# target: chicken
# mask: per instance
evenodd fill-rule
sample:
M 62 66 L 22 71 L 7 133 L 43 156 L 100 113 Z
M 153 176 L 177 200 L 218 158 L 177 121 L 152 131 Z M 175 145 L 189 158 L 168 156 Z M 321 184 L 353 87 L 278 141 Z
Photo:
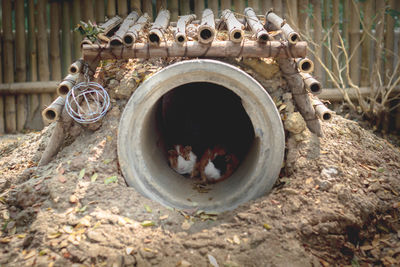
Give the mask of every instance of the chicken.
M 218 145 L 211 149 L 207 149 L 203 155 L 199 162 L 198 167 L 200 174 L 202 183 L 210 182 L 211 183 L 219 182 L 224 180 L 231 176 L 238 166 L 239 165 L 239 161 L 235 155 L 231 153 L 227 153 L 226 149 L 222 148 L 222 147 Z
M 192 151 L 192 150 L 191 146 L 176 145 L 175 144 L 174 149 L 170 149 L 168 152 L 168 158 L 171 168 L 181 175 L 190 174 L 191 177 L 195 177 L 197 174 L 197 157 Z

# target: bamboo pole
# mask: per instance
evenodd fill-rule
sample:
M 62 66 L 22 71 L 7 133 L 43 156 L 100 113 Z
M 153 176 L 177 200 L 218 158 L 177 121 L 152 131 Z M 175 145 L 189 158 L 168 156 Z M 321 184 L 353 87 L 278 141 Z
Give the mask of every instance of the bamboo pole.
M 60 28 L 60 9 L 59 2 L 51 2 L 50 5 L 50 56 L 51 70 L 52 68 L 51 75 L 51 80 L 61 80 L 61 72 L 60 49 L 60 40 L 59 36 Z
M 267 21 L 273 24 L 275 28 L 280 29 L 281 29 L 286 39 L 287 39 L 289 43 L 293 44 L 297 43 L 300 39 L 299 34 L 292 29 L 289 24 L 288 24 L 281 18 L 273 12 L 269 11 L 268 11 L 265 16 Z
M 0 95 L 14 95 L 25 94 L 32 95 L 30 94 L 50 93 L 54 93 L 56 92 L 56 88 L 59 83 L 60 82 L 54 81 L 46 81 L 42 82 L 22 82 L 4 83 L 0 84 Z
M 249 0 L 248 3 L 248 7 L 251 7 L 254 11 L 256 15 L 259 14 L 263 14 L 261 13 L 265 14 L 265 12 L 260 12 L 260 1 L 258 0 Z
M 50 105 L 42 111 L 42 115 L 43 121 L 45 121 L 48 123 L 50 123 L 58 120 L 60 117 L 65 104 L 65 98 L 61 96 L 60 96 L 54 100 Z
M 48 51 L 47 29 L 46 24 L 46 8 L 47 0 L 38 0 L 37 9 L 37 22 L 38 36 L 37 34 L 38 40 L 38 52 L 39 74 L 39 80 L 44 81 L 49 80 L 50 76 L 49 70 Z
M 196 15 L 192 14 L 193 15 L 185 15 L 180 17 L 177 23 L 177 26 L 175 30 L 174 35 L 175 42 L 181 45 L 182 45 L 187 41 L 186 32 L 186 26 L 196 18 Z
M 56 91 L 59 96 L 65 97 L 75 84 L 79 76 L 79 72 L 78 74 L 68 74 L 58 86 Z
M 350 55 L 354 55 L 353 56 L 350 61 L 350 76 L 352 81 L 355 85 L 359 85 L 360 81 L 360 70 L 359 66 L 360 62 L 360 55 L 358 47 L 360 40 L 360 24 L 358 10 L 358 3 L 351 1 L 350 6 L 350 23 L 349 27 L 350 41 Z
M 242 44 L 239 44 L 228 41 L 213 41 L 210 45 L 206 45 L 193 41 L 188 41 L 184 47 L 173 42 L 162 43 L 157 47 L 142 43 L 136 43 L 133 47 L 127 48 L 123 48 L 119 47 L 115 48 L 103 45 L 83 45 L 83 51 L 84 59 L 87 63 L 96 58 L 101 60 L 110 59 L 148 58 L 157 57 L 264 57 L 287 58 L 290 56 L 295 57 L 305 57 L 307 50 L 307 42 L 299 42 L 293 45 L 286 45 L 278 41 L 269 41 L 264 44 L 260 44 L 255 41 L 247 41 Z
M 312 104 L 315 110 L 315 112 L 319 119 L 325 121 L 329 121 L 333 118 L 332 117 L 333 112 L 329 109 L 316 97 L 315 96 L 312 100 Z
M 4 76 L 4 83 L 10 83 L 14 82 L 14 61 L 13 44 L 12 21 L 12 0 L 2 0 L 2 21 L 4 44 L 3 58 Z M 5 131 L 8 133 L 15 133 L 17 128 L 16 123 L 16 107 L 15 96 L 6 96 L 4 100 L 5 112 Z
M 67 1 L 63 1 L 62 12 L 62 34 L 61 38 L 62 38 L 61 46 L 62 50 L 61 49 L 62 55 L 61 53 L 62 61 L 62 75 L 66 75 L 71 64 L 72 58 L 71 40 L 70 23 L 69 5 Z M 53 80 L 61 80 L 61 75 L 56 78 L 54 76 Z M 76 55 L 78 55 L 77 52 Z
M 347 46 L 349 43 L 349 35 L 350 11 L 350 7 L 351 1 L 349 0 L 342 0 L 343 14 L 342 29 L 343 27 L 342 36 L 344 41 Z
M 313 38 L 316 45 L 314 47 L 315 54 L 314 55 L 322 60 L 323 58 L 323 54 L 322 35 L 323 31 L 322 26 L 321 5 L 321 1 L 319 0 L 311 0 L 313 7 L 313 28 L 314 38 Z M 314 66 L 314 71 L 315 69 L 314 75 L 320 79 L 322 79 L 323 74 L 322 70 L 322 66 L 317 59 L 316 62 Z M 328 62 L 325 57 L 325 63 L 327 63 Z M 326 3 L 327 0 L 325 0 Z
M 385 69 L 384 78 L 384 82 L 386 85 L 389 81 L 393 73 L 394 55 L 393 56 L 394 50 L 394 29 L 395 23 L 394 19 L 391 15 L 386 13 L 386 20 L 385 41 L 385 64 L 384 71 Z M 388 3 L 389 8 L 395 9 L 395 0 L 389 0 Z
M 293 98 L 300 113 L 303 117 L 306 122 L 307 126 L 310 130 L 318 136 L 322 136 L 321 126 L 316 115 L 314 108 L 312 105 L 311 100 L 305 88 L 303 80 L 301 76 L 297 70 L 296 64 L 293 60 L 289 59 L 278 59 L 278 63 L 281 69 L 283 76 L 286 80 L 291 91 L 293 95 Z
M 148 1 L 144 0 L 142 2 L 142 11 L 143 13 L 147 13 L 152 20 L 154 16 L 153 14 L 153 10 L 152 1 Z M 187 2 L 189 1 L 184 1 Z
M 198 40 L 201 43 L 207 44 L 213 41 L 215 37 L 215 23 L 214 14 L 212 10 L 210 9 L 205 9 L 202 14 L 201 22 L 198 28 L 197 34 Z
M 130 0 L 131 11 L 135 11 L 139 13 L 138 14 L 142 13 L 142 9 L 141 0 Z
M 212 10 L 214 15 L 215 13 L 218 17 L 219 11 L 219 9 L 218 0 L 208 0 L 208 8 Z
M 262 11 L 264 14 L 270 10 L 273 9 L 273 4 L 272 0 L 262 0 L 262 4 L 261 2 L 262 7 Z
M 95 17 L 96 23 L 104 22 L 105 18 L 105 4 L 104 0 L 95 0 Z
M 279 16 L 283 16 L 283 9 L 282 0 L 273 0 L 273 8 L 275 13 Z
M 204 0 L 195 0 L 194 12 L 196 16 L 196 17 L 200 18 L 202 15 L 202 13 L 205 8 Z
M 156 10 L 157 14 L 162 10 L 167 9 L 167 1 L 165 0 L 156 0 Z
M 15 22 L 16 32 L 15 36 L 16 56 L 16 82 L 26 82 L 26 66 L 25 29 L 24 0 L 15 0 Z M 18 132 L 22 131 L 26 122 L 27 114 L 27 101 L 26 96 L 21 94 L 17 96 L 17 123 L 17 130 Z
M 334 102 L 342 102 L 343 100 L 343 94 L 339 89 L 335 88 L 324 88 L 326 89 L 322 89 L 321 93 L 317 96 L 321 99 L 328 100 Z M 354 88 L 344 88 L 344 90 L 348 93 L 349 99 L 353 100 L 357 100 L 359 96 L 358 91 Z M 368 97 L 371 93 L 371 87 L 361 87 L 360 86 L 359 91 L 362 97 Z M 392 90 L 392 95 L 395 95 L 400 93 L 400 87 L 395 87 L 393 91 Z
M 150 44 L 157 46 L 160 45 L 161 41 L 167 41 L 165 34 L 165 32 L 169 25 L 170 16 L 170 12 L 167 10 L 161 10 L 158 14 L 156 19 L 151 28 L 149 32 L 148 39 Z
M 322 91 L 322 86 L 320 82 L 313 77 L 308 73 L 301 73 L 300 71 L 300 74 L 303 79 L 304 83 L 306 87 L 312 94 L 317 95 L 321 93 Z
M 221 0 L 221 6 L 220 8 L 221 12 L 226 9 L 230 9 L 232 8 L 232 4 L 231 0 Z
M 29 80 L 32 81 L 36 81 L 38 77 L 37 72 L 37 46 L 35 20 L 35 7 L 34 0 L 28 0 L 28 40 L 29 68 Z
M 296 61 L 297 67 L 298 68 L 300 72 L 307 73 L 311 73 L 314 69 L 314 62 L 307 58 L 298 58 L 294 61 Z
M 3 135 L 5 131 L 4 122 L 4 100 L 2 96 L 0 94 L 0 136 L 2 133 Z
M 261 23 L 257 17 L 255 12 L 251 7 L 247 7 L 244 11 L 247 23 L 251 29 L 256 38 L 258 42 L 265 42 L 269 40 L 269 36 L 267 31 L 266 31 Z
M 384 21 L 385 5 L 385 1 L 376 1 L 376 15 L 375 46 L 375 62 L 373 66 L 373 71 L 372 78 L 373 76 L 372 87 L 375 90 L 371 92 L 371 97 L 375 97 L 376 92 L 380 86 L 380 82 L 377 77 L 383 77 L 382 68 L 382 55 L 383 45 L 382 45 L 384 38 Z
M 339 17 L 339 0 L 332 0 L 332 19 L 333 23 L 331 47 L 333 56 L 338 62 L 340 62 L 339 53 L 339 46 L 338 48 L 339 42 L 339 38 L 340 34 L 339 29 L 339 22 L 340 24 Z M 332 67 L 335 77 L 339 77 L 339 67 L 335 64 L 337 63 L 332 63 Z
M 180 0 L 180 15 L 187 15 L 192 13 L 190 7 L 190 1 L 184 0 Z
M 106 13 L 108 18 L 111 18 L 115 16 L 116 14 L 116 4 L 115 0 L 107 0 L 107 9 Z M 149 1 L 143 1 L 146 2 L 151 2 Z
M 128 14 L 128 4 L 127 0 L 118 0 L 117 4 L 119 5 L 117 5 L 118 11 L 118 15 L 122 17 L 123 18 L 127 16 Z
M 82 20 L 86 22 L 90 20 L 90 21 L 94 22 L 95 20 L 93 4 L 93 1 L 91 0 L 83 0 L 82 3 Z
M 146 13 L 144 13 L 136 22 L 132 27 L 130 27 L 124 36 L 123 41 L 126 47 L 127 46 L 131 46 L 135 43 L 138 38 L 140 33 L 145 26 L 147 25 L 150 20 L 150 18 L 148 14 Z
M 363 3 L 364 15 L 363 22 L 364 24 L 362 36 L 363 41 L 361 50 L 361 71 L 360 86 L 370 86 L 370 65 L 371 67 L 370 58 L 371 39 L 370 35 L 372 31 L 371 30 L 373 19 L 372 21 L 373 15 L 373 0 L 367 0 Z
M 236 13 L 243 14 L 243 13 L 245 6 L 245 1 L 241 0 L 233 0 L 233 7 L 234 7 L 233 9 Z
M 178 19 L 179 13 L 179 9 L 178 0 L 168 0 L 168 9 L 170 10 L 171 14 L 171 20 L 173 21 L 177 21 Z
M 330 31 L 332 26 L 332 21 L 331 17 L 332 11 L 330 4 L 331 0 L 325 0 L 323 3 L 323 9 L 325 16 L 324 15 L 323 26 L 324 30 L 325 28 L 325 32 L 327 35 Z M 332 64 L 333 61 L 329 52 L 329 49 L 325 46 L 322 47 L 323 60 L 324 64 L 330 69 L 332 69 Z M 322 73 L 322 66 L 321 68 L 321 72 L 320 74 L 318 69 L 319 69 L 321 65 L 317 61 L 316 64 L 316 70 L 315 75 L 320 78 L 323 83 L 327 83 L 326 78 L 327 75 L 323 76 Z M 331 82 L 328 82 L 329 86 L 333 86 Z M 316 39 L 314 41 L 317 43 Z M 314 28 L 314 32 L 316 31 Z M 322 30 L 321 28 L 321 32 L 322 34 Z
M 83 63 L 83 59 L 81 59 L 83 58 L 79 59 L 70 65 L 69 69 L 68 70 L 69 74 L 77 74 L 82 72 Z
M 117 15 L 114 17 L 113 17 L 102 24 L 101 23 L 100 28 L 104 29 L 102 34 L 106 36 L 111 37 L 114 32 L 114 31 L 123 20 L 122 18 Z
M 294 25 L 293 26 L 297 31 L 298 29 L 298 5 L 297 0 L 286 0 L 286 6 L 288 15 L 287 19 L 290 25 Z
M 109 42 L 111 46 L 116 46 L 123 45 L 123 39 L 129 29 L 134 25 L 137 20 L 139 16 L 137 12 L 136 11 L 132 11 L 125 19 L 121 25 L 116 33 L 111 37 L 110 42 Z
M 309 20 L 307 12 L 308 8 L 309 1 L 307 0 L 298 0 L 298 23 L 299 21 L 298 27 L 301 34 L 307 34 L 307 32 L 309 28 L 308 23 L 309 25 Z
M 80 58 L 81 56 L 81 46 L 80 46 L 82 39 L 82 37 L 80 33 L 76 31 L 73 31 L 73 44 L 72 55 L 74 59 Z M 72 24 L 74 29 L 80 21 L 81 16 L 80 7 L 80 1 L 78 0 L 73 0 L 72 5 Z M 68 20 L 64 17 L 63 16 L 62 25 L 63 23 L 62 30 L 63 35 L 62 40 L 64 40 L 64 27 L 66 28 L 68 27 L 64 26 Z M 64 13 L 64 9 L 67 8 L 67 3 L 66 5 L 64 0 L 63 5 L 63 15 Z M 64 68 L 66 63 L 64 63 L 64 58 L 62 58 L 63 62 L 63 75 L 65 75 Z M 69 5 L 68 8 L 69 10 Z
M 228 9 L 225 9 L 222 13 L 220 18 L 224 21 L 227 26 L 228 30 L 229 40 L 236 43 L 240 43 L 242 41 L 244 34 L 244 30 L 243 32 L 244 25 L 239 22 L 232 11 Z

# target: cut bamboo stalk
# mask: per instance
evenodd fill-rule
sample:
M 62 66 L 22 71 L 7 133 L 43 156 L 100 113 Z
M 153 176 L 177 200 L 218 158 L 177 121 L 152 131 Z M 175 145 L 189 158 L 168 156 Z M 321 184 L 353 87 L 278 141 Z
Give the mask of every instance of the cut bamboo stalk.
M 28 66 L 29 70 L 29 80 L 33 82 L 37 81 L 38 77 L 37 68 L 37 45 L 35 21 L 35 7 L 34 0 L 28 0 L 28 54 L 29 62 Z M 27 122 L 31 121 L 34 119 L 36 112 L 35 112 L 38 107 L 39 99 L 38 95 L 33 94 L 28 96 L 28 107 Z M 35 102 L 38 105 L 34 106 Z
M 317 58 L 323 59 L 323 48 L 322 35 L 323 31 L 322 27 L 321 6 L 321 1 L 319 0 L 311 0 L 311 1 L 313 5 L 313 28 L 314 38 L 313 38 L 315 43 L 314 48 L 314 56 Z M 324 78 L 323 77 L 322 67 L 317 59 L 315 64 L 314 69 L 315 70 L 314 75 L 320 79 Z M 327 64 L 329 60 L 327 57 L 328 60 L 324 60 L 325 64 Z M 326 28 L 324 29 L 328 29 L 330 28 Z M 327 54 L 326 52 L 325 55 Z
M 95 17 L 96 23 L 104 22 L 105 14 L 105 1 L 103 0 L 95 0 Z
M 158 14 L 156 19 L 151 28 L 149 32 L 148 39 L 149 43 L 152 45 L 156 46 L 160 45 L 161 40 L 162 40 L 166 41 L 167 39 L 165 35 L 165 32 L 169 25 L 170 16 L 170 12 L 167 10 L 161 10 Z
M 128 4 L 127 0 L 118 0 L 117 4 L 119 5 L 117 5 L 118 11 L 118 15 L 122 17 L 126 17 L 128 13 L 128 7 L 127 3 Z
M 298 5 L 297 0 L 286 0 L 286 6 L 288 15 L 287 19 L 288 19 L 290 25 L 294 25 L 292 26 L 296 29 L 294 30 L 298 30 Z M 267 10 L 263 10 L 264 12 Z
M 307 58 L 298 58 L 295 60 L 298 68 L 300 72 L 309 73 L 311 73 L 314 69 L 314 62 Z
M 283 16 L 283 9 L 282 0 L 273 0 L 273 9 L 275 13 L 279 16 Z
M 80 45 L 82 49 L 83 45 L 93 45 L 93 43 L 89 38 L 85 37 L 84 37 L 80 44 Z
M 60 9 L 59 2 L 51 2 L 50 5 L 50 51 L 51 75 L 51 80 L 61 80 L 61 71 L 60 48 L 60 41 L 59 37 L 60 27 Z
M 342 33 L 342 37 L 345 42 L 346 45 L 348 45 L 349 39 L 349 35 L 350 11 L 350 6 L 352 1 L 346 0 L 341 0 L 342 2 L 343 12 L 342 29 L 343 27 Z
M 2 23 L 4 43 L 4 51 L 2 56 L 3 60 L 4 74 L 4 83 L 10 83 L 14 82 L 14 61 L 13 44 L 12 21 L 12 0 L 2 0 Z M 16 133 L 16 109 L 15 96 L 6 96 L 4 100 L 5 112 L 5 132 L 10 133 Z
M 250 7 L 254 10 L 255 14 L 261 14 L 260 11 L 260 1 L 258 0 L 248 0 L 248 7 Z M 265 15 L 265 12 L 264 13 Z
M 198 40 L 201 43 L 207 44 L 213 41 L 215 37 L 215 25 L 214 14 L 212 10 L 210 9 L 205 9 L 202 14 L 202 17 L 201 22 L 198 28 L 197 34 Z
M 106 13 L 108 18 L 111 18 L 115 16 L 116 14 L 116 4 L 115 0 L 108 0 L 107 3 L 107 9 Z M 143 2 L 147 2 L 149 1 L 145 1 Z
M 214 12 L 212 13 L 218 15 L 219 11 L 218 0 L 208 0 L 208 8 L 209 8 Z
M 255 36 L 258 42 L 265 42 L 269 40 L 269 36 L 267 31 L 266 31 L 261 23 L 257 17 L 255 12 L 251 7 L 247 7 L 244 11 L 247 23 Z
M 299 31 L 303 34 L 307 34 L 307 32 L 306 32 L 309 28 L 308 23 L 309 25 L 309 22 L 308 13 L 307 13 L 309 1 L 307 0 L 298 0 L 298 23 Z M 345 0 L 347 1 L 349 0 Z
M 146 0 L 142 1 L 142 11 L 143 13 L 147 13 L 152 20 L 154 16 L 153 15 L 153 10 L 152 1 L 144 1 Z M 187 1 L 185 0 L 185 2 L 189 2 Z
M 314 133 L 318 136 L 322 136 L 322 132 L 320 123 L 317 117 L 313 106 L 312 105 L 311 100 L 305 88 L 303 80 L 297 69 L 297 65 L 294 60 L 290 59 L 278 59 L 278 63 L 281 69 L 283 76 L 286 80 L 291 91 L 293 95 L 293 98 L 300 113 L 303 117 L 310 131 Z
M 360 81 L 360 70 L 359 66 L 360 62 L 360 55 L 358 47 L 360 40 L 360 25 L 358 9 L 358 3 L 351 1 L 350 6 L 350 27 L 349 25 L 350 42 L 349 55 L 353 55 L 350 61 L 350 77 L 355 85 L 359 85 Z
M 266 20 L 267 21 L 274 25 L 275 28 L 280 29 L 289 43 L 293 44 L 297 43 L 300 39 L 300 38 L 299 34 L 292 29 L 289 24 L 288 24 L 280 17 L 273 12 L 269 11 L 268 11 L 265 16 Z
M 62 37 L 61 35 L 62 40 L 61 44 L 62 50 L 62 55 L 61 53 L 62 61 L 62 74 L 65 75 L 67 74 L 69 66 L 71 65 L 72 58 L 71 41 L 70 20 L 69 4 L 66 0 L 63 3 L 62 15 Z M 53 80 L 61 80 L 62 75 L 53 78 Z
M 386 5 L 384 1 L 376 1 L 376 18 L 375 23 L 376 21 L 375 40 L 375 64 L 373 64 L 373 73 L 372 75 L 373 79 L 372 84 L 372 88 L 375 88 L 375 91 L 371 91 L 371 97 L 375 98 L 376 91 L 380 86 L 380 79 L 377 77 L 383 77 L 382 68 L 382 55 L 384 35 L 384 16 Z
M 46 121 L 47 123 L 51 123 L 58 120 L 60 117 L 65 104 L 65 98 L 61 96 L 60 96 L 49 105 L 51 106 L 49 106 L 42 111 L 42 115 L 43 121 Z
M 318 116 L 320 120 L 326 121 L 330 121 L 332 118 L 332 116 L 333 112 L 328 108 L 316 97 L 315 96 L 312 100 L 312 104 L 314 107 L 316 115 Z
M 200 18 L 202 15 L 203 10 L 205 9 L 204 0 L 195 0 L 194 12 L 196 16 L 196 17 Z
M 123 39 L 125 35 L 131 26 L 133 26 L 137 20 L 139 16 L 137 12 L 136 11 L 132 11 L 124 20 L 123 22 L 116 33 L 111 37 L 110 42 L 109 42 L 111 46 L 116 46 L 123 45 Z
M 28 114 L 27 105 L 27 96 L 23 94 L 19 94 L 18 96 L 17 94 L 17 103 L 16 101 L 17 107 L 17 131 L 20 132 L 25 128 L 25 126 Z
M 83 0 L 81 6 L 82 4 L 82 17 L 83 21 L 89 21 L 94 22 L 95 20 L 93 4 L 92 0 Z
M 73 31 L 73 44 L 72 55 L 74 59 L 80 58 L 81 56 L 81 47 L 82 35 L 77 31 Z M 81 16 L 80 7 L 80 1 L 78 0 L 73 0 L 72 7 L 72 24 L 74 28 L 75 26 L 79 24 Z M 65 24 L 68 19 L 66 19 L 63 15 L 62 24 L 62 34 L 64 34 L 64 28 L 66 28 Z M 65 67 L 64 58 L 63 59 L 63 75 L 65 75 L 66 74 L 64 68 Z M 65 1 L 63 1 L 63 13 L 64 15 L 64 10 L 66 7 Z M 64 40 L 64 35 L 63 35 L 62 39 Z
M 330 2 L 332 2 L 332 0 L 325 0 L 323 3 L 323 14 L 324 12 L 323 27 L 325 30 L 325 34 L 329 34 L 332 29 L 332 20 L 331 16 L 333 12 L 330 6 Z M 322 45 L 322 35 L 321 38 L 321 42 L 314 40 L 316 44 L 321 44 L 321 56 L 323 56 L 322 62 L 331 70 L 333 69 L 333 62 L 334 62 L 331 56 L 328 48 L 326 45 Z M 327 81 L 327 76 L 329 75 L 322 75 L 326 73 L 322 70 L 322 67 L 318 60 L 317 62 L 316 60 L 316 68 L 315 75 L 325 84 L 329 84 L 331 87 L 333 83 L 331 81 Z M 320 11 L 319 14 L 315 14 L 320 17 L 321 17 L 322 11 Z M 319 1 L 319 5 L 321 6 L 321 1 Z M 314 20 L 317 19 L 313 15 Z M 314 29 L 315 33 L 318 31 Z M 321 36 L 322 34 L 322 28 L 321 30 Z M 330 36 L 332 36 L 331 33 Z M 316 36 L 315 34 L 313 35 Z
M 134 11 L 138 12 L 139 15 L 142 11 L 142 9 L 141 0 L 131 0 L 130 2 L 131 10 Z
M 4 120 L 4 101 L 3 96 L 0 95 L 0 134 L 4 134 L 5 133 Z
M 0 84 L 0 95 L 8 95 L 27 94 L 32 95 L 30 94 L 49 93 L 55 93 L 57 87 L 59 83 L 59 81 L 47 81 L 43 82 L 37 82 L 5 83 Z
M 362 37 L 363 41 L 361 45 L 362 46 L 361 51 L 361 69 L 360 86 L 370 86 L 370 65 L 371 67 L 370 59 L 371 39 L 370 35 L 371 31 L 373 15 L 373 0 L 368 0 L 363 3 L 364 13 L 363 22 L 364 24 Z M 333 0 L 334 3 L 339 1 L 337 0 Z M 338 43 L 337 40 L 333 45 Z M 335 16 L 334 19 L 335 21 Z
M 171 14 L 171 19 L 172 21 L 176 21 L 178 20 L 179 12 L 179 7 L 178 0 L 169 0 L 168 3 L 168 9 L 170 10 Z
M 300 73 L 301 77 L 302 76 L 304 83 L 306 87 L 313 95 L 317 95 L 321 93 L 322 91 L 322 86 L 320 82 L 313 77 L 308 73 Z
M 167 9 L 167 1 L 165 0 L 156 0 L 156 12 L 158 13 L 162 10 Z
M 106 36 L 111 37 L 114 33 L 116 29 L 122 22 L 123 21 L 122 18 L 117 15 L 116 16 L 108 20 L 104 23 L 100 25 L 100 29 L 101 27 L 103 30 L 103 34 Z
M 196 18 L 196 15 L 192 14 L 193 15 L 188 15 L 182 16 L 180 17 L 177 23 L 177 26 L 175 30 L 174 35 L 175 42 L 176 42 L 181 45 L 182 45 L 187 41 L 186 32 L 186 26 Z
M 225 9 L 222 13 L 220 18 L 224 21 L 227 26 L 229 38 L 232 42 L 239 43 L 243 40 L 244 33 L 243 28 L 244 30 L 244 25 L 239 22 L 232 11 L 228 9 Z
M 25 35 L 25 25 L 24 4 L 24 0 L 15 0 L 15 28 L 16 32 L 15 35 L 16 57 L 16 82 L 24 82 L 26 79 L 26 53 L 25 42 L 26 44 Z
M 136 22 L 132 27 L 130 27 L 126 33 L 123 38 L 123 43 L 128 47 L 133 45 L 139 37 L 139 34 L 148 23 L 149 23 L 150 19 L 149 15 L 146 13 L 144 13 Z
M 48 49 L 47 29 L 46 24 L 46 8 L 47 0 L 38 0 L 37 9 L 37 24 L 38 36 L 37 34 L 38 40 L 38 53 L 39 75 L 39 80 L 44 81 L 49 80 L 50 76 L 49 70 Z
M 231 9 L 232 5 L 231 0 L 221 0 L 221 7 L 220 9 L 221 11 L 227 9 Z
M 261 6 L 262 4 L 262 11 L 264 15 L 269 9 L 270 11 L 272 7 L 273 9 L 273 4 L 272 0 L 262 0 Z
M 243 11 L 245 7 L 245 1 L 241 0 L 233 0 L 233 10 L 237 13 L 242 14 Z
M 69 73 L 72 74 L 77 74 L 82 72 L 83 63 L 83 59 L 82 58 L 78 60 L 71 64 L 71 65 L 68 70 Z
M 385 51 L 387 51 L 385 59 L 385 63 L 384 70 L 385 70 L 384 77 L 384 84 L 388 83 L 393 73 L 393 70 L 394 56 L 391 55 L 391 53 L 394 53 L 394 29 L 395 23 L 394 19 L 391 15 L 386 13 L 386 19 L 385 42 Z M 394 8 L 395 6 L 395 0 L 389 0 L 388 5 L 389 7 Z
M 332 0 L 332 19 L 333 23 L 332 28 L 332 40 L 331 47 L 333 56 L 338 62 L 340 61 L 339 52 L 339 35 L 340 37 L 339 26 L 340 21 L 339 18 L 339 0 Z M 335 77 L 338 77 L 339 73 L 339 68 L 333 60 L 332 61 L 332 67 Z
M 65 97 L 75 84 L 79 76 L 79 74 L 68 74 L 58 86 L 57 89 L 57 93 L 60 97 L 61 96 Z
M 307 42 L 299 42 L 294 45 L 287 45 L 283 44 L 279 41 L 269 41 L 264 44 L 260 44 L 255 41 L 247 41 L 241 45 L 228 41 L 214 41 L 210 45 L 206 45 L 193 41 L 188 41 L 184 47 L 173 42 L 162 43 L 160 46 L 156 47 L 146 44 L 138 43 L 129 48 L 114 48 L 104 45 L 83 45 L 83 51 L 84 59 L 87 63 L 96 58 L 101 60 L 108 59 L 150 58 L 155 57 L 266 57 L 287 58 L 291 56 L 296 58 L 305 56 L 307 52 Z

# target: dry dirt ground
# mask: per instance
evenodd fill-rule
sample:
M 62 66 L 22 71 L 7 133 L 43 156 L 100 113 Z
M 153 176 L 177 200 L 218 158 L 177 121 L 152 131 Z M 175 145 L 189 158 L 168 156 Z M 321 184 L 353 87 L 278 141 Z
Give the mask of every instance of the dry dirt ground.
M 332 121 L 322 123 L 324 138 L 318 138 L 310 134 L 300 142 L 291 137 L 287 138 L 286 162 L 280 177 L 271 193 L 231 211 L 215 214 L 208 214 L 193 210 L 180 211 L 164 207 L 142 196 L 126 185 L 118 166 L 116 139 L 119 119 L 125 101 L 113 103 L 100 128 L 95 131 L 84 128 L 75 130 L 80 133 L 76 138 L 69 138 L 64 147 L 54 160 L 44 167 L 36 167 L 55 125 L 50 125 L 41 132 L 0 136 L 0 266 L 7 266 L 182 266 L 360 266 L 400 266 L 400 150 L 386 141 L 363 129 L 356 123 L 335 115 Z

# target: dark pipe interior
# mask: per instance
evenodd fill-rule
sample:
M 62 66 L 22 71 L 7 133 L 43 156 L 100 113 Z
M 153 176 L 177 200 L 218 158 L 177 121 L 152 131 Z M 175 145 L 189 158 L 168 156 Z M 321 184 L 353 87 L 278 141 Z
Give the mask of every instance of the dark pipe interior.
M 122 42 L 119 40 L 115 39 L 111 41 L 110 44 L 112 46 L 118 46 L 122 45 Z
M 235 155 L 241 161 L 245 158 L 254 140 L 254 131 L 253 126 L 249 117 L 242 105 L 240 97 L 230 90 L 224 87 L 211 83 L 201 82 L 187 84 L 174 88 L 162 97 L 157 104 L 157 127 L 160 134 L 158 144 L 162 144 L 165 155 L 167 150 L 178 144 L 190 146 L 199 159 L 206 149 L 218 145 L 222 146 Z
M 126 44 L 130 44 L 133 43 L 133 39 L 132 36 L 128 35 L 124 37 L 124 41 Z
M 159 43 L 160 41 L 160 39 L 157 34 L 150 34 L 149 37 L 150 42 L 153 43 Z
M 208 40 L 210 37 L 211 39 L 212 33 L 209 29 L 203 29 L 200 33 L 201 38 L 205 40 Z
M 178 42 L 183 43 L 185 40 L 186 39 L 182 36 L 179 36 L 178 38 Z
M 318 83 L 313 83 L 315 84 L 312 84 L 310 88 L 311 88 L 311 91 L 315 93 L 320 91 L 320 87 Z
M 236 39 L 240 39 L 241 37 L 241 33 L 239 32 L 235 32 L 234 35 L 235 40 Z
M 302 68 L 305 72 L 306 71 L 310 70 L 311 66 L 311 64 L 307 61 L 305 61 L 304 63 L 303 61 Z
M 56 115 L 56 113 L 52 110 L 47 110 L 46 114 L 45 114 L 47 119 L 51 120 L 55 119 Z

